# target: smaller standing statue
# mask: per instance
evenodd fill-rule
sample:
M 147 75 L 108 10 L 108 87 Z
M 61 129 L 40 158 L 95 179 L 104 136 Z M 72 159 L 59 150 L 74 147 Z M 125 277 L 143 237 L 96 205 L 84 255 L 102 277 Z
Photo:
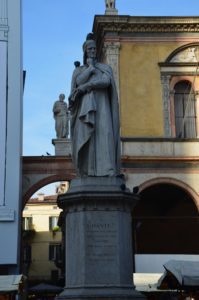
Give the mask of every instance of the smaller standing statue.
M 107 9 L 115 9 L 115 0 L 105 0 L 105 4 Z
M 55 102 L 53 107 L 53 111 L 55 122 L 56 137 L 59 139 L 62 138 L 67 138 L 68 136 L 69 131 L 68 124 L 68 108 L 66 102 L 64 102 L 65 96 L 64 94 L 60 94 L 59 96 L 59 100 L 58 100 Z

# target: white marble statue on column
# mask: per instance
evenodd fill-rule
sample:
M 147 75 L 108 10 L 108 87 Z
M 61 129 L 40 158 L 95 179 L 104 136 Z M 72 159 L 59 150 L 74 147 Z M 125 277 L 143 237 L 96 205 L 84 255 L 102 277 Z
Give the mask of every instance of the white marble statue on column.
M 111 9 L 115 9 L 115 0 L 105 0 L 105 2 L 106 8 Z
M 64 94 L 60 94 L 59 96 L 59 100 L 58 100 L 55 102 L 53 107 L 53 111 L 55 122 L 56 137 L 59 139 L 63 138 L 67 138 L 69 133 L 69 128 L 68 124 L 69 120 L 68 109 L 66 102 L 64 102 L 65 96 Z
M 108 15 L 117 15 L 118 13 L 117 9 L 116 8 L 116 0 L 105 0 L 105 8 L 106 6 L 105 14 Z

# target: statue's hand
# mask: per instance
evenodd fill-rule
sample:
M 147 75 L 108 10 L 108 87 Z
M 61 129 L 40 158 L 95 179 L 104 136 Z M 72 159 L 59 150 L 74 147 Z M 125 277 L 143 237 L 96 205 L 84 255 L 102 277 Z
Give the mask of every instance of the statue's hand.
M 60 109 L 56 109 L 55 111 L 54 109 L 54 114 L 56 115 L 62 110 Z
M 68 100 L 69 100 L 69 104 L 68 109 L 71 110 L 72 110 L 73 107 L 76 101 L 78 100 L 79 96 L 80 96 L 84 93 L 83 92 L 81 89 L 77 88 L 76 90 L 75 88 L 69 97 Z
M 86 92 L 87 88 L 87 84 L 83 84 L 79 86 L 77 90 L 78 95 L 84 94 Z
M 87 62 L 88 66 L 94 66 L 94 60 L 91 58 L 87 58 Z
M 95 64 L 93 59 L 92 58 L 88 58 L 87 60 L 88 68 L 91 74 L 94 74 L 96 69 L 95 68 Z
M 81 92 L 81 94 L 89 93 L 93 88 L 92 87 L 92 83 L 90 82 L 88 82 L 84 84 L 79 86 L 78 88 Z

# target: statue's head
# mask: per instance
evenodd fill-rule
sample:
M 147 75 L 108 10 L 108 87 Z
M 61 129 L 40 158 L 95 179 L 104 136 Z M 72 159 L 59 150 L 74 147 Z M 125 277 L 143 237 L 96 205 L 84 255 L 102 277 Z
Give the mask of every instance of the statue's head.
M 65 97 L 65 95 L 64 94 L 60 94 L 59 97 L 60 101 L 64 101 Z
M 89 33 L 86 38 L 86 40 L 83 45 L 83 50 L 84 54 L 83 59 L 83 63 L 86 64 L 87 58 L 90 58 L 95 59 L 96 57 L 96 42 L 95 42 L 93 33 Z

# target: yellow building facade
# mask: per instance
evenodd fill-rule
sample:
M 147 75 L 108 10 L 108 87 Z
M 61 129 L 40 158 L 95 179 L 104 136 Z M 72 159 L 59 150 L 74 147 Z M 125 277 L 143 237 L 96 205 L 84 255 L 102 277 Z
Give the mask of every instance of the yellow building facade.
M 169 259 L 198 260 L 199 256 L 198 236 L 199 232 L 198 214 L 199 208 L 199 146 L 198 142 L 199 128 L 199 71 L 198 67 L 199 57 L 199 17 L 137 17 L 113 15 L 95 16 L 93 30 L 96 38 L 99 60 L 108 63 L 113 69 L 119 97 L 121 129 L 122 171 L 126 180 L 126 184 L 129 189 L 140 195 L 140 200 L 132 213 L 132 219 L 134 272 L 142 273 L 163 273 L 163 266 Z M 76 176 L 70 156 L 54 157 L 24 159 L 24 167 L 23 171 L 29 185 L 24 193 L 25 198 L 44 183 L 59 180 L 71 180 Z M 35 175 L 39 177 L 35 183 Z
M 38 198 L 31 198 L 23 211 L 23 255 L 22 259 L 23 267 L 23 271 L 30 282 L 57 282 L 61 276 L 60 270 L 56 264 L 61 259 L 61 246 L 62 234 L 57 224 L 59 215 L 61 211 L 57 206 L 56 202 L 57 196 L 41 196 Z
M 198 144 L 199 128 L 199 17 L 142 17 L 111 15 L 95 16 L 93 30 L 97 40 L 98 58 L 112 66 L 119 95 L 121 134 L 122 162 L 122 171 L 125 175 L 127 187 L 140 194 L 141 199 L 133 211 L 133 235 L 135 272 L 162 272 L 164 263 L 170 259 L 177 259 L 198 260 L 199 249 L 195 238 L 199 233 L 198 219 L 199 203 L 199 148 Z

